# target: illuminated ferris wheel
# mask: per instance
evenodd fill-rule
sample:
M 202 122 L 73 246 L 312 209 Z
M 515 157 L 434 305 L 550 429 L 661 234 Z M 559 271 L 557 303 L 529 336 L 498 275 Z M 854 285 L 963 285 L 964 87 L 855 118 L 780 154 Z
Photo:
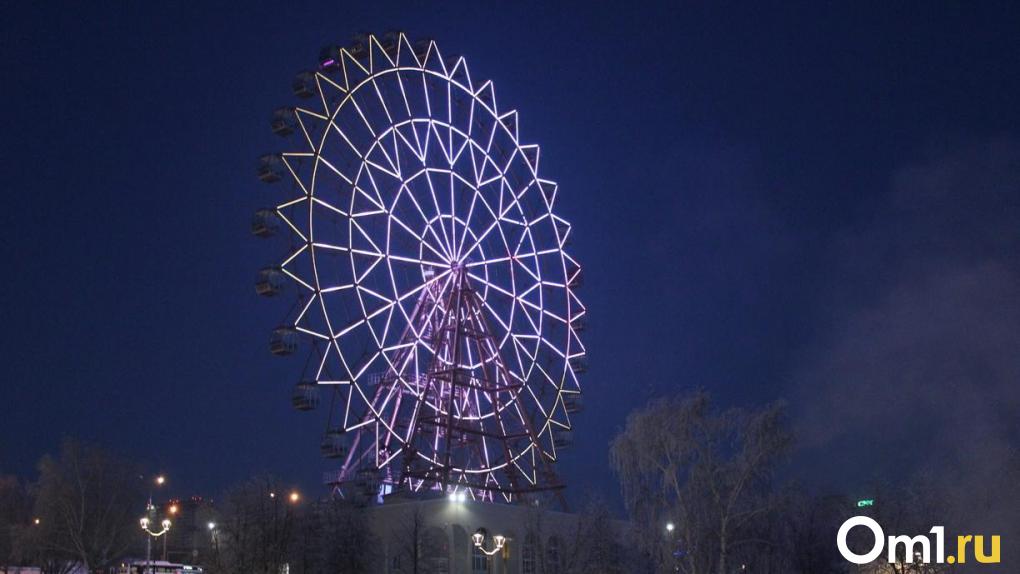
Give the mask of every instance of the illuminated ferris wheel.
M 323 48 L 317 70 L 298 73 L 292 86 L 302 105 L 275 110 L 272 131 L 288 140 L 288 151 L 259 158 L 258 177 L 281 188 L 277 207 L 257 210 L 252 226 L 255 236 L 285 236 L 290 245 L 278 265 L 260 270 L 255 288 L 261 295 L 276 296 L 290 283 L 299 294 L 284 324 L 272 331 L 270 348 L 278 356 L 308 349 L 304 375 L 294 388 L 293 403 L 298 410 L 328 410 L 322 455 L 338 461 L 338 470 L 327 473 L 327 482 L 340 491 L 374 496 L 401 489 L 507 501 L 563 487 L 552 468 L 560 450 L 572 444 L 571 416 L 582 408 L 578 378 L 587 366 L 580 336 L 587 317 L 577 292 L 582 280 L 580 265 L 566 252 L 572 237 L 571 225 L 556 214 L 557 185 L 539 175 L 539 147 L 520 143 L 517 112 L 498 108 L 492 83 L 473 80 L 462 57 L 442 57 L 433 41 L 412 42 L 402 33 L 358 37 L 350 46 Z

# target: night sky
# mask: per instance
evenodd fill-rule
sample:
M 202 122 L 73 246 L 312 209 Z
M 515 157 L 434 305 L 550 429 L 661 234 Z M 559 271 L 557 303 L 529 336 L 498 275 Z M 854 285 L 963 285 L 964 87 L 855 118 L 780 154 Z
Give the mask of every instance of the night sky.
M 801 439 L 793 471 L 821 491 L 852 492 L 873 477 L 940 457 L 962 467 L 974 449 L 1014 449 L 1020 432 L 1020 256 L 1020 8 L 1006 3 L 866 3 L 733 6 L 670 2 L 631 8 L 633 3 L 421 3 L 349 2 L 224 6 L 50 2 L 7 7 L 0 42 L 2 77 L 3 270 L 0 472 L 31 475 L 38 456 L 55 450 L 64 434 L 93 440 L 172 475 L 177 494 L 212 494 L 256 472 L 270 472 L 309 490 L 319 489 L 321 416 L 293 412 L 288 400 L 301 363 L 270 356 L 266 339 L 284 310 L 255 296 L 254 274 L 279 254 L 249 234 L 250 214 L 273 194 L 254 177 L 254 158 L 282 146 L 267 125 L 272 109 L 294 102 L 289 87 L 295 71 L 312 67 L 322 44 L 346 41 L 358 31 L 400 30 L 438 40 L 441 51 L 465 55 L 474 76 L 493 79 L 500 107 L 519 109 L 522 139 L 542 144 L 543 175 L 560 182 L 560 213 L 575 224 L 574 250 L 585 267 L 584 299 L 590 312 L 586 409 L 562 469 L 574 493 L 617 491 L 607 463 L 607 444 L 630 411 L 656 396 L 704 387 L 723 405 L 752 405 L 785 397 Z

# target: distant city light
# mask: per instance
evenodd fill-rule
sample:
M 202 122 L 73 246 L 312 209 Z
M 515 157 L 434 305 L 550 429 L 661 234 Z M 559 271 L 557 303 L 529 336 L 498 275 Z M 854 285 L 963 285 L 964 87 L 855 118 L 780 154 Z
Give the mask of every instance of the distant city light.
M 40 525 L 41 523 L 41 522 L 40 518 L 34 518 L 33 523 L 36 525 Z
M 176 513 L 180 510 L 177 504 L 171 504 L 168 509 L 168 512 L 173 515 L 178 514 Z
M 156 484 L 158 485 L 162 485 L 166 482 L 166 478 L 162 475 L 158 475 L 155 480 Z
M 213 530 L 217 527 L 216 526 L 215 522 L 208 522 L 207 526 L 209 530 Z
M 296 491 L 292 491 L 289 496 L 290 502 L 295 503 L 297 503 L 300 499 L 300 494 Z
M 666 525 L 666 530 L 669 532 L 673 532 L 675 528 L 675 526 L 672 522 L 668 522 Z
M 873 507 L 875 502 L 874 499 L 862 499 L 857 501 L 856 506 L 860 508 L 867 507 Z

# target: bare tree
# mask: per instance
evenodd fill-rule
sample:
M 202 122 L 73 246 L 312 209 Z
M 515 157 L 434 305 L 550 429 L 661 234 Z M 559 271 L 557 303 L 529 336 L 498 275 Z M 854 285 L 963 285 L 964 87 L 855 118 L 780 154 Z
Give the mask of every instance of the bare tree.
M 525 531 L 523 543 L 528 548 L 522 548 L 522 552 L 529 553 L 528 559 L 533 565 L 533 572 L 544 574 L 549 572 L 545 548 L 547 515 L 544 507 L 540 505 L 529 505 L 526 516 Z
M 780 539 L 781 549 L 788 562 L 787 567 L 783 570 L 806 574 L 839 574 L 846 571 L 848 563 L 838 552 L 834 542 L 840 525 L 853 514 L 855 508 L 845 496 L 810 496 L 798 488 L 791 488 L 784 498 L 784 511 L 775 519 L 781 530 Z
M 391 553 L 394 560 L 395 571 L 404 574 L 424 574 L 428 571 L 425 564 L 424 549 L 426 530 L 425 517 L 419 505 L 413 504 L 413 508 L 407 520 L 390 534 L 390 540 L 396 544 Z
M 313 515 L 306 516 L 306 526 L 314 524 L 315 534 L 310 539 L 316 544 L 312 562 L 315 574 L 359 574 L 377 571 L 375 549 L 377 545 L 373 538 L 365 514 L 365 509 L 341 498 L 335 498 L 323 501 L 317 505 Z
M 231 488 L 224 497 L 213 552 L 212 564 L 217 572 L 228 574 L 278 574 L 287 562 L 295 536 L 297 507 L 287 499 L 280 484 L 272 477 L 257 477 Z
M 569 544 L 563 570 L 568 574 L 623 574 L 633 571 L 628 562 L 623 538 L 625 534 L 623 526 L 613 521 L 608 507 L 604 500 L 598 497 L 592 497 L 586 504 L 583 511 L 577 515 L 575 528 Z
M 643 530 L 638 537 L 646 553 L 656 561 L 661 571 L 679 570 L 691 574 L 730 574 L 729 558 L 743 546 L 765 543 L 750 526 L 775 508 L 774 469 L 790 448 L 791 436 L 785 425 L 783 405 L 775 404 L 753 411 L 734 409 L 720 412 L 713 409 L 707 392 L 698 392 L 688 396 L 657 400 L 630 415 L 625 428 L 611 444 L 611 464 L 620 479 L 626 505 L 637 527 Z
M 18 550 L 18 540 L 24 530 L 32 525 L 31 518 L 31 500 L 27 487 L 15 476 L 0 476 L 0 570 L 5 574 L 10 566 L 22 565 Z
M 83 444 L 68 438 L 63 444 L 58 458 L 44 456 L 39 465 L 40 476 L 34 514 L 41 521 L 32 536 L 39 552 L 50 559 L 73 561 L 86 572 L 104 571 L 121 559 L 137 537 L 137 517 L 143 502 L 137 470 L 125 461 L 96 446 Z

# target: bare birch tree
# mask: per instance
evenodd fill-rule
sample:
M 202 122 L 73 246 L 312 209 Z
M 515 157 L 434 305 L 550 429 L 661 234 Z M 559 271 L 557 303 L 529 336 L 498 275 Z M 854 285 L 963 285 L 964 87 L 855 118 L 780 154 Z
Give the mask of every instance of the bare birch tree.
M 138 517 L 145 505 L 137 470 L 134 466 L 98 447 L 68 439 L 63 442 L 59 457 L 44 456 L 39 465 L 40 476 L 34 514 L 41 521 L 35 534 L 40 553 L 49 558 L 76 562 L 85 572 L 102 572 L 118 562 L 138 538 Z
M 749 545 L 765 543 L 750 526 L 775 507 L 773 471 L 791 446 L 791 436 L 786 427 L 783 406 L 777 403 L 754 411 L 735 409 L 720 412 L 713 409 L 707 392 L 698 392 L 691 395 L 658 400 L 630 415 L 625 428 L 611 444 L 611 463 L 620 480 L 626 505 L 639 532 L 638 540 L 661 572 L 678 570 L 690 574 L 730 574 L 729 560 L 735 551 Z

